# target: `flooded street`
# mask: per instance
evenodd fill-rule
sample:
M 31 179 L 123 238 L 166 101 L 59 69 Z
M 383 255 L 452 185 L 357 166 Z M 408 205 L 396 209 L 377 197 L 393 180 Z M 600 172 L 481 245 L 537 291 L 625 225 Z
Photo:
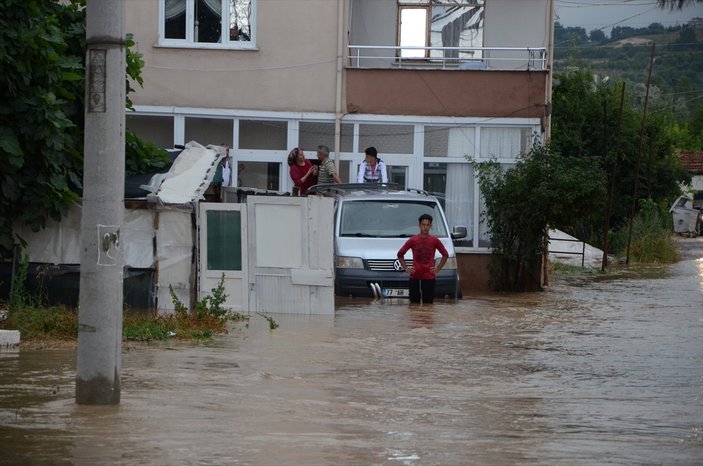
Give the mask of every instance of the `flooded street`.
M 457 303 L 445 302 L 412 307 L 405 303 L 374 303 L 367 300 L 339 300 L 334 317 L 272 315 L 280 327 L 271 331 L 267 320 L 254 315 L 247 329 L 241 325 L 205 344 L 169 342 L 161 345 L 123 347 L 121 405 L 106 407 L 74 405 L 75 349 L 0 351 L 0 464 L 288 465 L 647 464 L 686 465 L 703 464 L 703 238 L 689 239 L 683 259 L 674 265 L 637 267 L 609 274 L 557 275 L 544 293 L 466 297 Z

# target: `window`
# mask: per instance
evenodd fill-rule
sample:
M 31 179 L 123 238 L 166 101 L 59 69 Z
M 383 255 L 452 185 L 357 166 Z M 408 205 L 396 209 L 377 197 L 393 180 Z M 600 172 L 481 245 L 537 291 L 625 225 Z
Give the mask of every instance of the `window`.
M 442 205 L 450 228 L 457 226 L 467 226 L 468 237 L 454 244 L 462 246 L 472 246 L 474 198 L 474 187 L 475 179 L 473 166 L 467 163 L 443 163 L 425 162 L 423 172 L 423 189 L 436 196 Z
M 242 260 L 241 215 L 241 211 L 220 211 L 208 210 L 206 219 L 207 223 L 207 268 L 210 270 L 217 270 L 242 271 Z
M 195 141 L 204 146 L 211 145 L 231 145 L 233 137 L 233 123 L 231 119 L 185 117 L 184 142 Z
M 481 129 L 481 141 L 480 154 L 482 158 L 513 159 L 527 153 L 531 149 L 532 143 L 532 129 L 528 127 L 485 127 Z
M 475 127 L 454 127 L 432 126 L 424 126 L 424 155 L 430 157 L 451 157 L 458 158 L 475 157 L 476 152 L 475 141 Z
M 483 47 L 484 8 L 484 0 L 398 0 L 399 35 L 398 40 L 400 46 L 417 47 L 461 47 L 466 48 Z M 433 50 L 429 52 L 421 49 L 401 49 L 401 56 L 408 58 L 423 58 L 427 57 L 452 58 L 481 58 L 479 51 L 439 50 Z
M 306 151 L 314 152 L 318 145 L 327 145 L 333 152 L 335 145 L 335 124 L 326 122 L 313 122 L 301 121 L 299 125 L 299 140 L 298 145 Z M 341 129 L 340 152 L 352 152 L 353 148 L 353 124 L 342 123 Z
M 287 136 L 288 126 L 287 121 L 265 120 L 239 120 L 239 148 L 253 150 L 287 150 Z
M 154 143 L 157 147 L 166 148 L 172 148 L 174 144 L 174 120 L 172 116 L 161 116 L 139 115 L 129 111 L 126 116 L 126 122 L 127 128 L 133 131 L 140 137 L 150 142 Z
M 264 190 L 271 190 L 276 191 L 280 189 L 280 172 L 282 164 L 273 162 L 263 162 L 239 161 L 237 168 L 237 187 L 254 188 Z
M 439 207 L 435 201 L 387 201 L 362 200 L 343 202 L 340 223 L 340 236 L 393 238 L 404 237 L 409 237 L 417 234 L 417 219 L 423 214 L 429 214 L 436 219 L 440 219 Z M 442 238 L 449 236 L 442 221 L 435 221 L 433 225 L 432 234 Z
M 255 10 L 256 0 L 160 0 L 160 9 L 161 24 L 160 33 L 160 41 L 162 45 L 175 45 L 182 46 L 189 44 L 206 47 L 210 46 L 236 48 L 251 48 L 255 40 Z
M 408 154 L 412 154 L 414 145 L 414 126 L 410 125 L 376 124 L 359 124 L 359 150 L 363 151 L 370 146 L 374 146 L 378 150 L 379 154 L 387 153 Z

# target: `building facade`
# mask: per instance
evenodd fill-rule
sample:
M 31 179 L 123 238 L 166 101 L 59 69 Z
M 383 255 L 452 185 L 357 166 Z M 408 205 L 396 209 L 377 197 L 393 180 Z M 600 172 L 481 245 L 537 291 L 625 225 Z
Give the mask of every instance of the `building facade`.
M 166 149 L 193 140 L 203 144 L 225 144 L 233 148 L 233 185 L 283 191 L 292 189 L 285 157 L 292 148 L 301 147 L 310 158 L 319 144 L 329 145 L 343 181 L 354 181 L 366 147 L 375 146 L 388 167 L 390 181 L 435 193 L 444 203 L 450 226 L 466 225 L 469 233 L 460 250 L 477 254 L 488 252 L 490 247 L 473 162 L 494 159 L 509 166 L 538 139 L 548 138 L 551 85 L 551 53 L 554 9 L 553 0 L 159 0 L 155 2 L 127 2 L 127 31 L 134 35 L 136 50 L 144 56 L 144 86 L 132 95 L 136 110 L 127 114 L 127 126 L 141 136 Z

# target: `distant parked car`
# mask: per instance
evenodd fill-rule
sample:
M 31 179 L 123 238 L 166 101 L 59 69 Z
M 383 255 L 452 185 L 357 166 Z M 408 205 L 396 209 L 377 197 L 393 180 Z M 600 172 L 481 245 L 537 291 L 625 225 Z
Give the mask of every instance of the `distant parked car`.
M 701 232 L 701 226 L 703 223 L 703 212 L 697 208 L 693 208 L 693 198 L 687 195 L 682 195 L 674 202 L 669 211 L 672 213 L 673 227 L 675 233 L 686 234 L 689 236 L 698 236 Z

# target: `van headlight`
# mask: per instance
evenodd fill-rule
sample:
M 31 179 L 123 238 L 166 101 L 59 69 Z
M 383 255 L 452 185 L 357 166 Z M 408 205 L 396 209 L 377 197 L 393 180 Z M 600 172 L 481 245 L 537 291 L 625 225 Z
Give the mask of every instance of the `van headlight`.
M 362 259 L 358 257 L 349 257 L 341 256 L 337 258 L 337 268 L 354 269 L 363 269 L 364 267 Z
M 452 257 L 448 258 L 443 268 L 443 269 L 452 270 L 456 270 L 457 266 L 456 257 Z M 441 262 L 441 258 L 439 258 L 435 260 L 435 267 L 438 267 L 440 260 Z

